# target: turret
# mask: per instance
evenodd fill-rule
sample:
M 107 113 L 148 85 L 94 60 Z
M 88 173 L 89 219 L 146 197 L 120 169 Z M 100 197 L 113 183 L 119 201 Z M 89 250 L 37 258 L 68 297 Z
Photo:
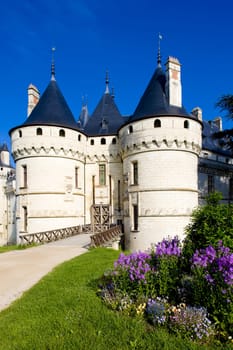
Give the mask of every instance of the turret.
M 10 166 L 10 154 L 8 148 L 6 144 L 3 144 L 1 147 L 0 151 L 1 159 L 1 164 L 5 166 Z

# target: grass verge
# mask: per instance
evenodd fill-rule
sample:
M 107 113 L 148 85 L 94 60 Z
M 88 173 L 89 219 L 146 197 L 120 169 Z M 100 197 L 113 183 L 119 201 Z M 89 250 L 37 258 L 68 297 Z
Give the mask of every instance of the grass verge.
M 34 247 L 34 246 L 38 246 L 40 244 L 34 243 L 32 244 L 25 245 L 27 244 L 19 245 L 12 245 L 0 246 L 0 253 L 3 253 L 8 252 L 14 250 L 21 250 Z
M 192 343 L 187 340 L 172 336 L 163 330 L 154 330 L 140 318 L 131 318 L 123 316 L 108 309 L 96 295 L 97 280 L 107 268 L 111 268 L 114 260 L 118 257 L 119 253 L 108 249 L 94 249 L 78 257 L 60 265 L 45 277 L 36 285 L 24 294 L 22 298 L 13 303 L 9 308 L 0 313 L 0 350 L 7 350 L 51 350 L 55 349 L 100 350 L 150 349 L 163 350 L 207 350 L 220 349 L 221 347 L 208 346 Z

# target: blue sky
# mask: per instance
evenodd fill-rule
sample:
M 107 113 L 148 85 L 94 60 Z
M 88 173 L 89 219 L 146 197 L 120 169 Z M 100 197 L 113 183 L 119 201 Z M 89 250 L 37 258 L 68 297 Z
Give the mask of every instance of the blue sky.
M 162 33 L 161 49 L 163 65 L 168 56 L 178 57 L 182 65 L 183 104 L 189 112 L 196 106 L 202 107 L 204 119 L 209 120 L 221 114 L 215 107 L 216 100 L 224 94 L 233 94 L 233 24 L 232 20 L 233 4 L 231 0 L 214 1 L 204 0 L 188 1 L 124 0 L 68 0 L 64 1 L 56 0 L 25 0 L 0 3 L 0 41 L 1 45 L 0 66 L 0 87 L 1 91 L 0 106 L 1 123 L 0 134 L 0 143 L 7 142 L 10 146 L 9 129 L 25 121 L 27 109 L 27 87 L 31 83 L 37 86 L 42 94 L 50 81 L 51 48 L 55 47 L 56 80 L 70 108 L 77 120 L 81 108 L 82 96 L 87 96 L 89 112 L 93 111 L 105 89 L 105 71 L 109 71 L 110 85 L 115 91 L 115 100 L 122 115 L 130 115 L 135 109 L 156 67 L 156 62 L 158 43 L 158 33 Z M 224 126 L 231 127 L 231 123 L 224 121 Z

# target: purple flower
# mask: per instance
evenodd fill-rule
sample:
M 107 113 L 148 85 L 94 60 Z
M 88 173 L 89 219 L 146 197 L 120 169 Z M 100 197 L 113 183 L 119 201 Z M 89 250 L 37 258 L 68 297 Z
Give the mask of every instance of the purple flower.
M 151 258 L 149 254 L 141 252 L 136 252 L 138 253 L 133 253 L 129 255 L 125 255 L 121 253 L 118 259 L 115 263 L 114 265 L 115 269 L 128 273 L 129 279 L 132 281 L 141 281 L 145 283 L 146 283 L 146 273 L 150 271 L 151 269 L 149 262 Z
M 177 236 L 172 239 L 168 238 L 169 239 L 164 239 L 156 245 L 156 247 L 155 254 L 158 256 L 167 255 L 172 256 L 172 255 L 176 256 L 180 256 L 181 255 L 181 251 L 180 242 Z
M 224 283 L 228 286 L 233 286 L 233 255 L 228 247 L 224 247 L 221 241 L 219 241 L 217 251 L 211 246 L 209 246 L 205 249 L 201 249 L 196 251 L 193 256 L 192 260 L 193 268 L 198 267 L 202 267 L 205 272 L 205 277 L 208 283 L 213 284 L 219 282 Z

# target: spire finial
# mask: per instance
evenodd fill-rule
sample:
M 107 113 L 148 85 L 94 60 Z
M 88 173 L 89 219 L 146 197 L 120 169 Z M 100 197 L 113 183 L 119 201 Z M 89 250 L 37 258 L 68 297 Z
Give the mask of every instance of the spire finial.
M 162 36 L 159 32 L 158 37 L 158 50 L 157 61 L 158 67 L 161 67 L 161 56 L 160 47 L 160 43 L 162 39 Z
M 106 85 L 105 94 L 109 94 L 109 73 L 110 72 L 106 71 L 106 75 L 105 80 Z
M 54 47 L 52 47 L 52 57 L 51 72 L 51 80 L 55 80 L 55 66 L 54 53 L 56 50 L 56 48 Z

